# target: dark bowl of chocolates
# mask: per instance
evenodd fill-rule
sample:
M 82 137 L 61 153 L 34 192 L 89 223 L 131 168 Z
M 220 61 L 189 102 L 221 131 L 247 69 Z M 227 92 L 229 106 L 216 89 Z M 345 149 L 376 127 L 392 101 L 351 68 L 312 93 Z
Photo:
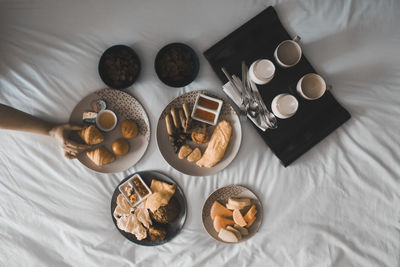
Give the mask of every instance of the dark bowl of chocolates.
M 199 60 L 195 52 L 192 48 L 185 44 L 181 43 L 172 43 L 165 46 L 160 50 L 156 56 L 155 63 L 155 70 L 157 75 L 162 82 L 169 86 L 174 87 L 182 87 L 187 85 L 191 83 L 196 77 L 199 71 Z
M 140 60 L 137 55 L 133 49 L 127 46 L 123 45 L 116 45 L 107 49 L 103 54 L 100 59 L 98 68 L 99 74 L 104 83 L 111 88 L 116 89 L 124 89 L 132 85 L 137 79 L 139 75 L 141 68 Z

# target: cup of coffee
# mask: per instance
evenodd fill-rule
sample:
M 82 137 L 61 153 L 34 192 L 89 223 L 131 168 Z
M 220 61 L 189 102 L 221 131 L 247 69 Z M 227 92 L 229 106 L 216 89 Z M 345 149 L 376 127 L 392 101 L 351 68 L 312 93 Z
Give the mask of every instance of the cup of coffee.
M 298 81 L 297 86 L 296 88 L 298 93 L 304 98 L 308 100 L 315 100 L 323 96 L 326 90 L 329 90 L 330 88 L 331 87 L 327 86 L 325 80 L 319 75 L 314 73 L 310 73 L 305 75 Z
M 280 43 L 276 48 L 274 52 L 274 57 L 277 63 L 282 67 L 287 68 L 295 66 L 300 60 L 302 55 L 302 50 L 299 44 L 300 38 L 299 36 L 295 36 L 293 40 L 286 40 Z
M 278 94 L 273 100 L 271 104 L 271 109 L 275 116 L 276 116 L 281 119 L 286 119 L 292 117 L 296 112 L 298 108 L 298 101 L 293 95 L 287 94 Z
M 262 85 L 267 83 L 273 79 L 275 72 L 275 68 L 274 63 L 267 59 L 260 59 L 252 63 L 249 69 L 249 76 L 252 81 L 257 84 Z

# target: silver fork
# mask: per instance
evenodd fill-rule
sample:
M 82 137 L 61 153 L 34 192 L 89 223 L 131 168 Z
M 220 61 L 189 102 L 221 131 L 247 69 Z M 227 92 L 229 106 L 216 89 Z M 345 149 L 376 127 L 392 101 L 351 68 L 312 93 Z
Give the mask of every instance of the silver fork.
M 248 79 L 249 84 L 252 91 L 255 99 L 257 99 L 260 109 L 261 115 L 263 116 L 264 120 L 268 127 L 268 128 L 273 129 L 277 128 L 277 120 L 274 114 L 268 110 L 261 96 L 255 83 L 250 79 Z

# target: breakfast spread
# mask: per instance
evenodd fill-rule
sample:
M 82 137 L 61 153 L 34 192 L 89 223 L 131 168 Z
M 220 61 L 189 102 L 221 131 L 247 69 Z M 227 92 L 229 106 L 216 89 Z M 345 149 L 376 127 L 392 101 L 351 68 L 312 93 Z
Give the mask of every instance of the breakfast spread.
M 169 140 L 174 149 L 174 151 L 181 160 L 185 159 L 189 162 L 196 162 L 197 167 L 202 167 L 211 168 L 221 161 L 228 146 L 232 133 L 232 128 L 230 124 L 227 120 L 220 121 L 215 128 L 210 138 L 209 131 L 206 124 L 203 119 L 199 119 L 195 115 L 194 111 L 190 117 L 190 111 L 187 103 L 183 103 L 181 108 L 173 105 L 165 116 L 166 129 L 169 136 Z M 202 94 L 198 94 L 196 100 L 195 109 L 201 112 L 206 112 L 211 111 L 213 116 L 213 121 L 218 118 L 223 104 L 222 100 Z M 202 149 L 206 146 L 204 154 L 202 154 Z M 211 120 L 207 123 L 212 125 Z
M 129 119 L 123 120 L 120 125 L 119 130 L 122 138 L 118 138 L 111 143 L 110 150 L 106 148 L 106 144 L 103 143 L 108 136 L 101 133 L 113 131 L 118 122 L 116 114 L 111 110 L 107 109 L 107 103 L 102 99 L 92 100 L 90 106 L 93 111 L 85 111 L 82 115 L 82 120 L 84 123 L 90 125 L 76 132 L 84 142 L 89 145 L 102 145 L 86 152 L 86 156 L 95 164 L 100 167 L 113 162 L 116 160 L 116 156 L 120 157 L 126 155 L 132 148 L 128 140 L 138 136 L 138 126 L 133 120 Z
M 256 216 L 257 211 L 256 206 L 251 204 L 251 199 L 245 198 L 229 198 L 225 206 L 218 202 L 219 201 L 214 201 L 210 211 L 210 216 L 213 221 L 214 230 L 218 233 L 218 237 L 224 242 L 233 243 L 238 242 L 244 237 L 242 236 L 248 235 L 248 228 L 255 222 Z M 251 205 L 251 207 L 247 210 L 243 214 L 241 210 L 244 210 Z
M 117 198 L 116 203 L 117 204 L 113 212 L 117 227 L 121 230 L 132 234 L 139 240 L 147 239 L 153 242 L 161 241 L 165 239 L 168 233 L 166 225 L 174 221 L 177 217 L 180 211 L 180 204 L 174 196 L 176 185 L 153 179 L 152 178 L 150 189 L 140 176 L 136 174 L 131 178 L 126 181 L 119 186 L 120 193 Z M 130 199 L 134 196 L 133 201 Z

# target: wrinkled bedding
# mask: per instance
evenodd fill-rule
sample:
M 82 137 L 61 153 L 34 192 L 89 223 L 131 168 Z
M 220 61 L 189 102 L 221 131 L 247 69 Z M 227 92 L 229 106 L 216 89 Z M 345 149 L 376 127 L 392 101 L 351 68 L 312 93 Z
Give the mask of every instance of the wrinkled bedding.
M 140 56 L 143 68 L 138 81 L 126 91 L 140 101 L 148 112 L 152 130 L 152 138 L 147 152 L 137 165 L 124 172 L 113 174 L 102 174 L 91 171 L 75 160 L 67 160 L 55 142 L 48 137 L 0 129 L 0 266 L 294 266 L 400 266 L 400 1 L 353 1 L 349 0 L 333 1 L 185 1 L 181 0 L 159 1 L 37 1 L 17 0 L 0 2 L 0 102 L 55 122 L 67 122 L 74 106 L 88 94 L 105 87 L 97 73 L 97 66 L 100 55 L 109 46 L 122 43 L 132 46 Z M 243 141 L 237 157 L 224 171 L 209 177 L 191 177 L 178 172 L 168 165 L 159 152 L 155 138 L 155 128 L 159 115 L 167 103 L 182 93 L 199 89 L 221 90 L 221 84 L 202 55 L 203 51 L 270 5 L 274 5 L 287 31 L 301 36 L 304 52 L 320 74 L 333 86 L 333 94 L 352 115 L 351 119 L 287 168 L 283 167 L 248 122 L 243 122 Z M 125 239 L 116 229 L 111 218 L 110 200 L 117 183 L 127 175 L 142 170 L 160 170 L 177 181 L 186 194 L 189 212 L 185 226 L 179 235 L 167 244 L 152 248 L 138 246 Z M 234 245 L 219 243 L 210 237 L 202 227 L 201 208 L 206 198 L 214 189 L 231 184 L 241 184 L 253 190 L 263 203 L 263 222 L 258 233 L 246 242 Z M 153 64 L 156 53 L 163 45 L 174 41 L 185 42 L 192 46 L 200 56 L 200 72 L 195 82 L 183 88 L 169 88 L 157 79 Z

